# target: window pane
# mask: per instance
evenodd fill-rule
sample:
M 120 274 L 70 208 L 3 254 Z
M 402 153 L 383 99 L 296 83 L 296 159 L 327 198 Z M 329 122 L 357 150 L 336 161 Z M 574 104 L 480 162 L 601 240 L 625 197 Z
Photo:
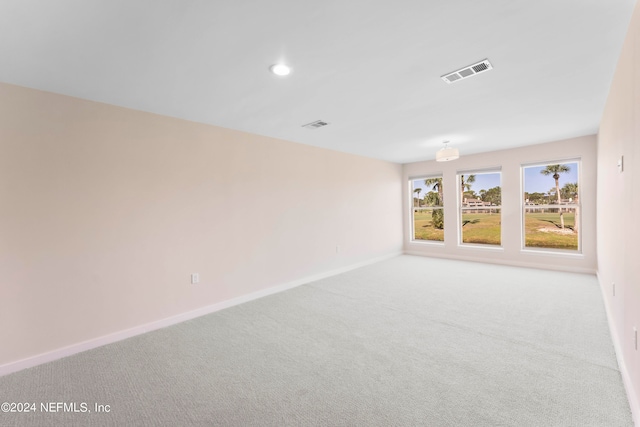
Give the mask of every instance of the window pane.
M 443 195 L 442 176 L 433 177 L 418 179 L 411 181 L 411 189 L 413 197 L 412 205 L 413 225 L 413 239 L 427 241 L 444 241 L 444 222 Z
M 539 206 L 526 206 L 525 211 L 525 247 L 530 247 L 578 250 L 578 234 L 575 227 L 576 214 L 577 208 L 563 208 L 562 219 L 564 222 L 564 229 L 561 225 L 561 216 L 558 208 L 547 208 Z
M 463 243 L 501 245 L 501 218 L 500 209 L 487 209 L 476 212 L 463 211 L 462 218 L 462 238 Z
M 439 208 L 414 208 L 414 240 L 444 241 L 444 220 L 443 209 Z
M 523 202 L 524 222 L 524 248 L 540 248 L 574 250 L 579 250 L 580 216 L 580 211 L 578 187 L 579 177 L 579 162 L 554 163 L 523 167 L 524 198 Z
M 461 210 L 461 229 L 462 243 L 501 245 L 501 176 L 500 172 L 484 172 L 459 175 Z

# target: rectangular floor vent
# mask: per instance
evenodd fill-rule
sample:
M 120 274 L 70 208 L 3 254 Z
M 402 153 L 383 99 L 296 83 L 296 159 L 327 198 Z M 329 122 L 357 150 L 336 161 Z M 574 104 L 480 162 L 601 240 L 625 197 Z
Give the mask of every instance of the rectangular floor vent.
M 489 70 L 493 69 L 491 63 L 486 59 L 479 62 L 460 69 L 446 74 L 440 77 L 447 83 L 450 84 L 454 82 L 459 81 Z

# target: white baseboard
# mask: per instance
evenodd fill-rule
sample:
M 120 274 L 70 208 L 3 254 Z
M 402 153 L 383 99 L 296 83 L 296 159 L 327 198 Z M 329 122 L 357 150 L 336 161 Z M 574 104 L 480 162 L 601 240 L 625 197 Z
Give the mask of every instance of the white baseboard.
M 623 354 L 622 348 L 619 341 L 614 318 L 606 299 L 605 289 L 602 285 L 602 282 L 599 273 L 597 273 L 598 281 L 602 294 L 610 331 L 619 368 L 631 410 L 634 425 L 639 425 L 640 421 L 640 403 L 639 396 L 634 387 L 630 376 L 627 369 Z
M 401 255 L 402 251 L 389 254 L 318 274 L 305 277 L 245 295 L 187 312 L 134 327 L 60 348 L 6 364 L 0 365 L 0 376 L 2 376 L 69 356 L 148 332 L 166 327 L 237 305 L 291 289 L 301 285 L 309 283 L 392 258 Z
M 403 254 L 436 258 L 441 258 L 462 261 L 475 262 L 509 266 L 518 267 L 548 270 L 595 275 L 596 273 L 595 269 L 571 266 L 549 265 L 549 264 L 510 260 L 501 258 L 485 258 L 445 253 L 433 253 L 414 250 L 405 250 Z

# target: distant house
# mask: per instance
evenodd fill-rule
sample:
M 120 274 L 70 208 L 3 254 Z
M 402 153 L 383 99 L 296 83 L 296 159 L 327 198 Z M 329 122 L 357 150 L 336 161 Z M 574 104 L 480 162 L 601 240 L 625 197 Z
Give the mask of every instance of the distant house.
M 489 202 L 482 201 L 481 199 L 469 198 L 463 198 L 462 208 L 476 208 L 472 211 L 467 211 L 467 213 L 491 213 L 498 211 L 494 209 L 487 209 L 496 205 Z
M 558 213 L 559 211 L 566 212 L 571 212 L 572 207 L 564 208 L 553 207 L 549 207 L 549 205 L 558 205 L 557 199 L 552 197 L 550 200 L 545 201 L 545 200 L 533 202 L 528 199 L 525 199 L 525 206 L 527 206 L 524 213 L 545 213 L 545 210 L 550 213 Z M 575 198 L 561 199 L 559 205 L 574 205 L 578 203 L 577 197 Z M 530 206 L 535 206 L 538 208 L 527 208 Z
M 481 199 L 468 198 L 464 198 L 463 201 L 462 206 L 465 207 L 482 207 L 491 206 L 493 205 L 489 202 L 482 201 Z

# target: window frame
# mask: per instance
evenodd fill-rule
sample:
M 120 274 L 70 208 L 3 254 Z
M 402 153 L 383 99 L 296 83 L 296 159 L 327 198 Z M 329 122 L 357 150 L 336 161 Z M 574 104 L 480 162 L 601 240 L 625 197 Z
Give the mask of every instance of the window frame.
M 423 181 L 427 179 L 441 178 L 443 187 L 444 187 L 444 174 L 440 172 L 435 173 L 413 176 L 408 177 L 408 188 L 409 200 L 408 204 L 410 211 L 410 223 L 409 232 L 410 234 L 409 239 L 410 243 L 443 246 L 445 242 L 445 237 L 444 230 L 446 225 L 443 224 L 443 240 L 436 240 L 416 239 L 415 220 L 415 209 L 438 209 L 442 210 L 444 219 L 444 211 L 445 207 L 443 202 L 441 200 L 441 206 L 431 206 L 422 208 L 414 206 L 414 190 L 413 186 L 415 181 Z
M 527 203 L 524 197 L 525 192 L 525 168 L 534 167 L 540 167 L 557 164 L 569 164 L 573 163 L 577 164 L 578 203 L 573 202 L 569 204 L 553 204 L 541 205 L 547 208 L 572 208 L 582 219 L 583 215 L 582 208 L 582 161 L 581 157 L 571 157 L 545 161 L 540 161 L 528 163 L 522 163 L 520 166 L 520 195 L 521 199 L 520 203 L 520 231 L 521 241 L 520 248 L 521 252 L 525 252 L 540 254 L 547 254 L 557 256 L 583 256 L 582 233 L 583 235 L 583 223 L 580 219 L 577 237 L 577 249 L 550 248 L 530 246 L 526 246 L 526 220 L 525 215 L 527 209 L 533 209 Z
M 478 248 L 490 250 L 503 250 L 503 244 L 504 240 L 502 222 L 502 166 L 494 166 L 496 167 L 483 168 L 479 168 L 460 170 L 456 171 L 457 215 L 457 239 L 459 247 L 463 247 Z M 461 190 L 461 175 L 493 174 L 494 173 L 498 173 L 500 178 L 501 204 L 498 206 L 491 206 L 490 209 L 495 209 L 499 211 L 500 219 L 500 244 L 482 243 L 468 243 L 463 241 L 463 227 L 462 223 L 464 210 L 468 210 L 479 209 L 476 207 L 463 207 L 463 199 Z

